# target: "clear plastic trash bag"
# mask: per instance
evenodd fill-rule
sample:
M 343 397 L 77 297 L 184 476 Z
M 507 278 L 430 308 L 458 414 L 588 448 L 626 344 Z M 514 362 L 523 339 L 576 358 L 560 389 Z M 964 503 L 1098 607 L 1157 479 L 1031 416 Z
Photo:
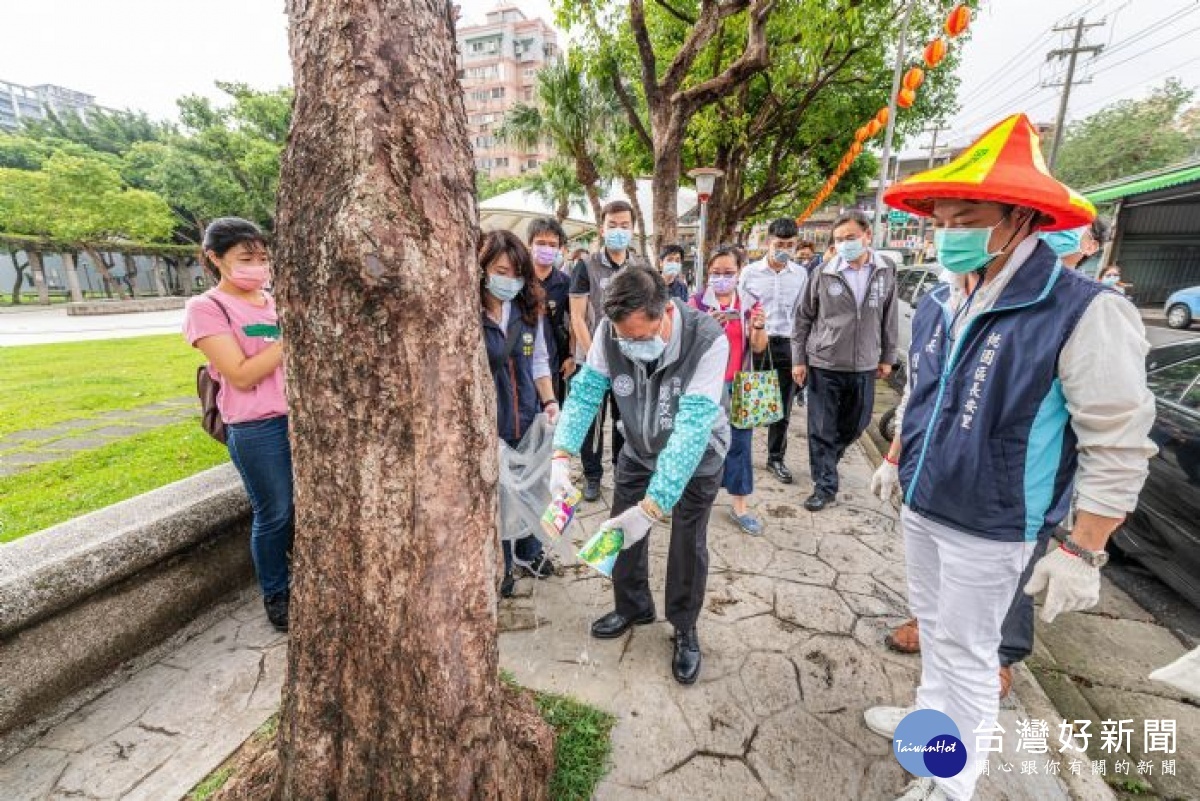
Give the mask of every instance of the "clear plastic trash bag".
M 502 439 L 499 443 L 499 512 L 498 529 L 502 540 L 517 540 L 532 534 L 548 545 L 555 544 L 542 528 L 540 520 L 550 502 L 549 484 L 554 430 L 544 414 L 538 414 L 516 448 L 509 447 Z

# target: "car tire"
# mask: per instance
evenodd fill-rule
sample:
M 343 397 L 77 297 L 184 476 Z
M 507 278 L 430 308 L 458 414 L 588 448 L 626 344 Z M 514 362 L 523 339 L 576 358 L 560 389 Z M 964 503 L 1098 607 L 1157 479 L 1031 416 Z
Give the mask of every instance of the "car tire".
M 891 443 L 894 440 L 896 432 L 896 417 L 897 409 L 893 408 L 882 415 L 878 423 L 878 431 L 887 443 Z
M 1192 318 L 1190 309 L 1185 303 L 1178 303 L 1173 305 L 1167 310 L 1166 319 L 1168 327 L 1175 329 L 1186 329 L 1190 327 L 1192 323 Z

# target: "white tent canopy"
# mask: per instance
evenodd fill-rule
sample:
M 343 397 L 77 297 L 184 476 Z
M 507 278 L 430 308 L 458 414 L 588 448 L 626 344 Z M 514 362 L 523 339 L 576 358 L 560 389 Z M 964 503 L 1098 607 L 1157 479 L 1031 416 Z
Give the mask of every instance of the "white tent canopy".
M 539 196 L 525 189 L 517 189 L 498 195 L 480 203 L 480 223 L 483 231 L 509 230 L 525 239 L 530 221 L 538 218 L 555 216 L 555 208 Z M 562 224 L 569 238 L 574 239 L 595 230 L 595 221 L 589 203 L 582 208 L 574 204 Z M 637 179 L 638 200 L 647 228 L 646 235 L 651 237 L 655 234 L 652 216 L 653 200 L 650 179 Z M 698 202 L 696 193 L 692 188 L 680 187 L 677 196 L 676 208 L 679 218 L 694 217 Z M 613 181 L 601 195 L 601 204 L 620 199 L 629 200 L 618 181 Z M 695 224 L 681 224 L 680 231 L 693 229 Z

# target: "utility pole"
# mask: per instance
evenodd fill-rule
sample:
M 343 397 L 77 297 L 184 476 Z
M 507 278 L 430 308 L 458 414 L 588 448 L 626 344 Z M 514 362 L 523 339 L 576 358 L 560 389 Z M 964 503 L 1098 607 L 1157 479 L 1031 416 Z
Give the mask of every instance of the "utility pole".
M 922 134 L 931 133 L 932 137 L 929 150 L 929 155 L 927 169 L 932 170 L 935 164 L 937 143 L 939 133 L 946 128 L 945 122 L 938 120 L 931 129 L 922 130 Z M 918 229 L 918 239 L 923 254 L 925 246 L 925 234 L 927 218 L 922 215 L 919 220 Z
M 906 38 L 912 13 L 917 4 L 914 0 L 907 4 L 900 28 L 892 85 L 888 108 L 888 116 L 881 160 L 881 168 L 875 202 L 873 235 L 876 247 L 882 247 L 886 244 L 887 230 L 881 227 L 881 221 L 883 205 L 883 195 L 888 183 L 888 172 L 896 115 L 896 97 L 900 87 L 901 78 L 905 63 Z
M 1104 26 L 1105 20 L 1088 24 L 1082 16 L 1074 25 L 1055 27 L 1053 31 L 1064 32 L 1074 30 L 1073 47 L 1052 50 L 1047 55 L 1047 61 L 1064 58 L 1068 59 L 1067 74 L 1063 83 L 1048 84 L 1048 86 L 1062 86 L 1063 90 L 1058 112 L 1051 149 L 1048 160 L 1048 166 L 1052 171 L 1061 144 L 1070 94 L 1074 84 L 1090 82 L 1090 79 L 1083 81 L 1075 81 L 1077 58 L 1080 53 L 1090 53 L 1097 54 L 1103 50 L 1104 45 L 1083 45 L 1082 41 L 1085 30 L 1089 28 Z

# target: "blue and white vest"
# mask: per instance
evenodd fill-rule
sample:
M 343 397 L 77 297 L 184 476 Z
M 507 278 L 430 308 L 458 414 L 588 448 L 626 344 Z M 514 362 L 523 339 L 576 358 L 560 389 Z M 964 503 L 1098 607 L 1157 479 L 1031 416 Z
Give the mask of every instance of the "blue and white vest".
M 1105 288 L 1095 281 L 1063 267 L 1049 247 L 1040 241 L 1026 262 L 1020 266 L 991 309 L 968 321 L 956 338 L 947 336 L 953 316 L 949 306 L 950 286 L 940 286 L 921 300 L 914 317 L 909 362 L 912 371 L 909 403 L 903 419 L 900 479 L 906 505 L 921 515 L 965 533 L 1005 541 L 1032 541 L 1051 532 L 1067 513 L 1077 460 L 1076 443 L 1058 373 L 1059 355 L 1091 301 Z

